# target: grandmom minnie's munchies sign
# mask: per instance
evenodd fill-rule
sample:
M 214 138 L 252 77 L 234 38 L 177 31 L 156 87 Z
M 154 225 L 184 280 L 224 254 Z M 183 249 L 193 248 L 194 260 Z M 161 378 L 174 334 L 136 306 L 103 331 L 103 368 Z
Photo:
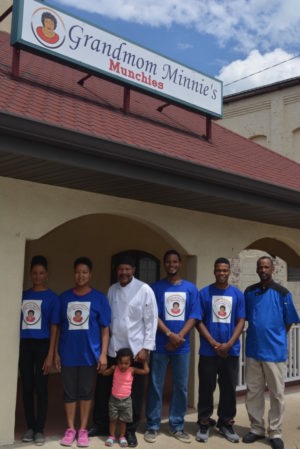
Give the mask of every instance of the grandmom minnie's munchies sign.
M 123 84 L 145 90 L 170 101 L 179 103 L 196 110 L 218 117 L 222 117 L 222 82 L 216 79 L 205 75 L 106 31 L 56 9 L 48 7 L 45 3 L 37 0 L 14 0 L 11 44 L 33 51 L 66 63 L 85 71 L 111 78 Z

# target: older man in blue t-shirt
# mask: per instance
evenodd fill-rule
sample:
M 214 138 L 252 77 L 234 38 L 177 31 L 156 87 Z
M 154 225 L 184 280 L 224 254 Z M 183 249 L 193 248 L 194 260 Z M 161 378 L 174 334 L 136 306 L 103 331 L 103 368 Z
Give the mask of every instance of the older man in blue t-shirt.
M 246 404 L 251 426 L 250 431 L 243 438 L 243 443 L 252 443 L 265 436 L 264 413 L 264 392 L 266 382 L 268 387 L 270 396 L 270 407 L 268 433 L 272 449 L 284 449 L 284 444 L 282 438 L 282 424 L 284 408 L 284 382 L 286 369 L 287 349 L 287 334 L 292 324 L 299 322 L 299 316 L 294 306 L 290 292 L 285 288 L 273 281 L 272 276 L 274 270 L 273 259 L 267 255 L 257 259 L 257 273 L 260 278 L 261 282 L 247 288 L 245 294 L 247 319 L 249 324 L 247 332 L 246 345 L 246 377 L 247 389 Z
M 201 316 L 197 289 L 195 285 L 181 278 L 180 274 L 181 260 L 180 254 L 174 250 L 168 250 L 164 256 L 164 265 L 167 277 L 151 286 L 156 298 L 158 309 L 158 328 L 156 338 L 156 351 L 151 353 L 149 384 L 146 407 L 147 429 L 144 436 L 144 440 L 151 443 L 155 442 L 160 425 L 162 413 L 162 395 L 165 376 L 168 363 L 170 362 L 172 374 L 172 394 L 170 403 L 169 416 L 170 434 L 182 442 L 189 443 L 191 438 L 184 430 L 184 418 L 187 407 L 187 389 L 189 369 L 190 349 L 189 333 Z

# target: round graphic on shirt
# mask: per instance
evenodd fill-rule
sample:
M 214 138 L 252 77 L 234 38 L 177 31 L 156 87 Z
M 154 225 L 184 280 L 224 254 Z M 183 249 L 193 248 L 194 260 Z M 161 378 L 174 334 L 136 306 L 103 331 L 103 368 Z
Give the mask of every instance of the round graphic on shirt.
M 69 328 L 70 330 L 75 329 L 88 329 L 89 327 L 90 304 L 90 302 L 69 302 L 68 304 L 67 311 L 67 315 L 69 323 Z
M 213 322 L 218 322 L 229 323 L 231 322 L 232 302 L 232 297 L 226 296 L 213 296 L 212 299 L 213 318 Z
M 165 295 L 165 316 L 166 320 L 184 320 L 184 316 L 186 301 L 186 293 L 184 292 L 178 292 L 174 293 L 170 292 L 166 292 Z
M 41 305 L 42 301 L 40 300 L 24 300 L 22 304 L 23 319 L 22 328 L 23 329 L 33 328 L 34 329 L 40 329 L 41 327 Z
M 32 16 L 31 23 L 31 28 L 34 35 L 38 42 L 44 46 L 50 49 L 54 49 L 59 47 L 65 42 L 66 31 L 64 23 L 60 16 L 57 13 L 57 12 L 44 7 L 42 7 L 35 10 Z

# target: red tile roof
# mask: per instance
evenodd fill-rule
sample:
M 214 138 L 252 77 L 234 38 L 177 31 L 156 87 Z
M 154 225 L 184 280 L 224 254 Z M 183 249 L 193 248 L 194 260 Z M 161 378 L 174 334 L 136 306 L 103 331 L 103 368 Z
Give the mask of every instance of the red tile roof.
M 160 113 L 156 109 L 164 102 L 133 91 L 131 95 L 130 114 L 125 114 L 121 111 L 123 98 L 123 88 L 114 84 L 96 77 L 89 78 L 82 87 L 77 82 L 83 77 L 84 73 L 46 59 L 21 51 L 20 76 L 18 80 L 12 79 L 11 72 L 12 49 L 9 45 L 9 35 L 0 31 L 0 111 L 30 119 L 131 146 L 138 147 L 142 151 L 149 151 L 162 154 L 172 158 L 182 159 L 197 165 L 211 167 L 225 172 L 239 175 L 294 190 L 300 190 L 300 164 L 290 160 L 226 129 L 212 122 L 212 139 L 210 143 L 201 137 L 205 129 L 205 118 L 195 113 L 171 105 Z

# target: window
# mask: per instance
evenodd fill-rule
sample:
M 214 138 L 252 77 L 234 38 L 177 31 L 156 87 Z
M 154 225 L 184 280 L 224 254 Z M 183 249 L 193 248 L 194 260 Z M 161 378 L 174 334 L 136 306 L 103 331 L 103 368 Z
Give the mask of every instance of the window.
M 111 260 L 111 283 L 117 282 L 116 265 L 118 260 L 121 255 L 126 254 L 130 254 L 134 258 L 136 262 L 136 266 L 135 277 L 144 282 L 150 285 L 159 280 L 160 276 L 160 261 L 155 257 L 149 253 L 137 250 L 127 250 L 114 255 Z

